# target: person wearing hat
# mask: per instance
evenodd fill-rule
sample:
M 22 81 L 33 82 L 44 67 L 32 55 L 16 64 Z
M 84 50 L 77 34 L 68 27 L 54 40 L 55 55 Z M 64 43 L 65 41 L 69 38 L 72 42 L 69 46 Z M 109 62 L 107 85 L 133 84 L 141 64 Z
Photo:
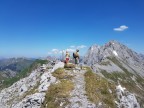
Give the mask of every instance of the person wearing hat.
M 68 51 L 66 51 L 65 60 L 66 64 L 69 63 L 70 57 L 70 55 Z

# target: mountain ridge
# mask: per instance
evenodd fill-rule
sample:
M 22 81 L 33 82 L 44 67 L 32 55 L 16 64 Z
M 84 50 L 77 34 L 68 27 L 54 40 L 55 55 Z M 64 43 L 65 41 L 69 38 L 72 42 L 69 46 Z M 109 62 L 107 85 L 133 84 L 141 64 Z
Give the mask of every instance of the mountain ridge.
M 63 62 L 59 61 L 38 60 L 35 64 L 40 63 L 40 65 L 34 65 L 35 68 L 28 69 L 26 73 L 23 77 L 19 77 L 17 80 L 7 87 L 0 91 L 0 106 L 3 108 L 144 108 L 144 91 L 143 60 L 143 56 L 133 51 L 124 45 L 115 41 L 111 41 L 106 44 L 102 46 L 95 45 L 90 47 L 87 53 L 83 59 L 83 64 L 81 68 L 79 66 L 68 68 Z

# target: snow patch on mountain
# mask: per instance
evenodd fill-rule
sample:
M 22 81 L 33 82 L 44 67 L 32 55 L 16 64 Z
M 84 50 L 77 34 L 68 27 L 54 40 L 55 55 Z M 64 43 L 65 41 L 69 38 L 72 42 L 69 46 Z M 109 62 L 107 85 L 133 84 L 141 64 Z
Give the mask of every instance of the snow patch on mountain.
M 127 88 L 123 88 L 120 84 L 115 88 L 121 91 L 123 93 L 125 92 L 123 91 Z
M 113 51 L 113 53 L 115 56 L 119 56 L 118 55 L 116 51 Z

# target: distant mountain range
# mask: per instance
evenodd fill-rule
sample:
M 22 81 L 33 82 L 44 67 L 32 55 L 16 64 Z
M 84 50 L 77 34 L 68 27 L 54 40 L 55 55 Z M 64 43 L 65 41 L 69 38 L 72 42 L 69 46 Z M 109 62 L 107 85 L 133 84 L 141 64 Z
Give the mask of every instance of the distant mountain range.
M 20 72 L 24 69 L 31 65 L 34 61 L 34 60 L 26 58 L 7 58 L 9 59 L 4 58 L 0 60 L 0 79 L 9 78 L 14 77 L 16 74 Z

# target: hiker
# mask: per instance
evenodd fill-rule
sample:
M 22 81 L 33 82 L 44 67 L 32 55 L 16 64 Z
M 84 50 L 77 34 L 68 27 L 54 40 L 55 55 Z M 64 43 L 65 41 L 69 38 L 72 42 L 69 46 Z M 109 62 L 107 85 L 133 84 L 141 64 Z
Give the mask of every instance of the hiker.
M 79 51 L 78 48 L 74 54 L 73 52 L 73 57 L 75 60 L 75 64 L 78 65 L 79 63 Z
M 70 55 L 68 51 L 66 51 L 65 60 L 66 65 L 68 62 L 69 64 L 70 56 Z

